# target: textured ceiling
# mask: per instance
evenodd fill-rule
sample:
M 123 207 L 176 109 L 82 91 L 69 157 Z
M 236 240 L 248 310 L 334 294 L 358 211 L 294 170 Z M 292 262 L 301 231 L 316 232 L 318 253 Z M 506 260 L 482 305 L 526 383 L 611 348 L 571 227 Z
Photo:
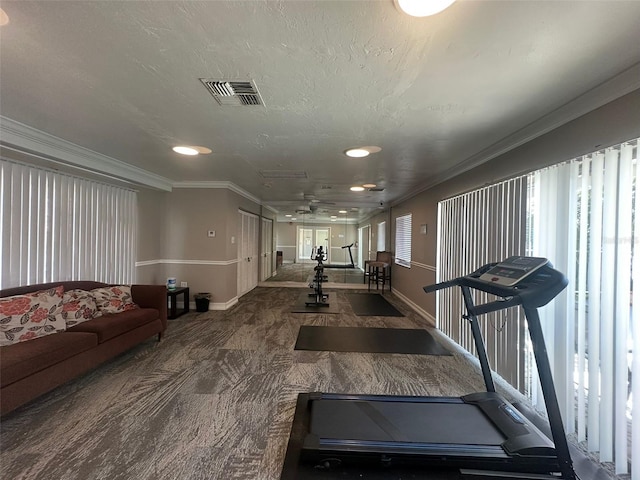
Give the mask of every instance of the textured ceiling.
M 640 62 L 640 1 L 460 1 L 435 17 L 418 19 L 399 14 L 391 1 L 203 1 L 122 2 L 110 1 L 2 1 L 11 22 L 0 30 L 0 111 L 1 115 L 176 182 L 230 181 L 284 214 L 308 203 L 305 193 L 336 208 L 358 206 L 363 212 L 402 198 L 482 160 L 482 152 Z M 198 79 L 253 80 L 264 100 L 264 107 L 220 107 Z M 213 154 L 190 159 L 171 152 L 175 144 L 202 145 L 213 149 Z M 303 170 L 309 178 L 300 180 L 264 180 L 260 170 Z M 348 147 L 377 144 L 383 150 L 365 159 L 349 159 L 341 153 Z M 350 185 L 375 182 L 384 192 L 351 193 Z

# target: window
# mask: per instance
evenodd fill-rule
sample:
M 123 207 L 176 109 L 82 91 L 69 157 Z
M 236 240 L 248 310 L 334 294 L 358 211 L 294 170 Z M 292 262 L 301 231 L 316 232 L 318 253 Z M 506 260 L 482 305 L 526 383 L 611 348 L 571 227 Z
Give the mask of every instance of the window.
M 411 248 L 412 218 L 411 214 L 396 217 L 395 258 L 395 264 L 410 268 L 411 266 Z
M 484 263 L 519 254 L 545 257 L 569 278 L 569 286 L 547 306 L 540 309 L 540 316 L 560 407 L 568 434 L 573 434 L 589 451 L 598 453 L 600 462 L 613 462 L 617 474 L 631 473 L 631 478 L 640 480 L 640 462 L 634 466 L 631 460 L 640 456 L 640 354 L 640 334 L 640 294 L 640 207 L 638 143 L 636 139 L 504 182 L 440 202 L 437 279 L 444 280 L 468 273 Z M 503 318 L 488 318 L 481 322 L 492 367 L 513 385 L 528 395 L 536 407 L 544 408 L 528 335 L 520 338 L 518 331 L 524 328 L 516 311 Z M 438 327 L 465 348 L 474 351 L 459 321 L 462 308 L 459 298 L 440 294 L 437 305 Z
M 549 307 L 541 310 L 541 320 L 550 354 L 559 401 L 568 433 L 575 433 L 579 441 L 585 441 L 588 450 L 599 452 L 599 461 L 614 462 L 616 474 L 627 474 L 630 457 L 640 458 L 640 399 L 636 398 L 640 390 L 640 362 L 635 354 L 639 349 L 640 301 L 640 255 L 637 250 L 640 240 L 638 141 L 633 140 L 530 174 L 529 214 L 531 219 L 530 254 L 547 258 L 569 278 L 569 286 Z M 540 402 L 537 384 L 532 385 L 533 402 Z M 640 463 L 633 468 L 632 478 L 640 478 Z
M 385 251 L 386 249 L 386 221 L 385 223 L 384 221 L 377 224 L 377 251 Z
M 499 261 L 509 256 L 524 254 L 525 238 L 526 177 L 522 176 L 439 202 L 438 213 L 439 234 L 437 264 L 437 281 L 444 281 L 470 273 L 486 263 Z M 511 309 L 507 314 L 503 311 L 483 316 L 480 322 L 481 332 L 486 343 L 489 361 L 493 369 L 516 388 L 524 390 L 525 352 L 517 348 L 527 336 L 524 317 L 519 310 Z M 459 320 L 465 312 L 463 299 L 459 289 L 446 289 L 439 292 L 436 298 L 436 310 L 437 326 L 447 335 L 467 350 L 474 352 L 473 338 L 467 324 Z
M 135 192 L 125 189 L 16 163 L 0 160 L 0 209 L 2 220 L 0 227 L 0 288 L 31 284 L 68 280 L 93 280 L 111 283 L 130 283 L 134 282 L 136 247 L 135 234 L 137 209 Z

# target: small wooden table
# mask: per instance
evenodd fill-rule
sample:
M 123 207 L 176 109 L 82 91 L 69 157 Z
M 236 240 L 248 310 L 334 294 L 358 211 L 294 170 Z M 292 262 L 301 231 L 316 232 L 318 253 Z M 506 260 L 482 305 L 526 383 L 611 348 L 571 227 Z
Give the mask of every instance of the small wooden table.
M 376 290 L 378 289 L 380 284 L 382 284 L 382 293 L 384 293 L 384 289 L 386 282 L 387 275 L 386 274 L 386 269 L 389 268 L 389 264 L 385 262 L 369 261 L 368 264 L 368 291 L 372 290 L 371 289 L 371 283 L 375 282 L 376 286 Z
M 179 287 L 171 290 L 167 288 L 168 312 L 169 312 L 168 319 L 174 319 L 184 314 L 189 312 L 189 287 Z M 177 312 L 177 296 L 183 294 L 183 309 L 179 312 Z

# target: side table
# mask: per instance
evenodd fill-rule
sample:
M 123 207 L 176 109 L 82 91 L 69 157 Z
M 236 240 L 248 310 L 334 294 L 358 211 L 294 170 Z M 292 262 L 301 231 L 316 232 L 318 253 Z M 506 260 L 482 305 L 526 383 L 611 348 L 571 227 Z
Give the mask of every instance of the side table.
M 184 314 L 189 312 L 189 287 L 182 287 L 180 288 L 176 288 L 172 290 L 167 289 L 168 311 L 168 319 L 174 319 Z M 177 312 L 177 296 L 183 294 L 183 309 L 179 312 Z

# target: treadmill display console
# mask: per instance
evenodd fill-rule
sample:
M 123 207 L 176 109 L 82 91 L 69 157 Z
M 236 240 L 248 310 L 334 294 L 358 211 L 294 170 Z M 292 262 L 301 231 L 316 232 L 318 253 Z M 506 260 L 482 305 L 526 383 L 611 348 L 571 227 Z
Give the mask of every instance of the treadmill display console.
M 546 258 L 535 257 L 513 256 L 494 266 L 480 276 L 480 280 L 504 286 L 514 286 L 541 267 L 549 262 Z

